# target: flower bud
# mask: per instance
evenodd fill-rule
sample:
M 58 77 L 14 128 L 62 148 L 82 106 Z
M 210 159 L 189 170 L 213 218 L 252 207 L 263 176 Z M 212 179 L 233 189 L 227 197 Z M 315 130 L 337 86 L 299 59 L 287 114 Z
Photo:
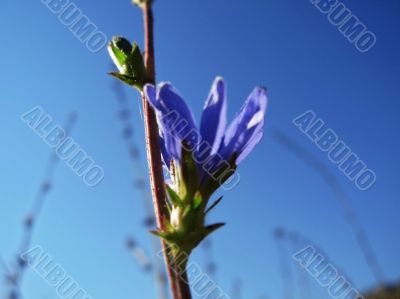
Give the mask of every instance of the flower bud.
M 170 220 L 171 225 L 177 230 L 179 230 L 180 229 L 182 225 L 183 215 L 183 210 L 179 207 L 173 207 L 171 211 Z

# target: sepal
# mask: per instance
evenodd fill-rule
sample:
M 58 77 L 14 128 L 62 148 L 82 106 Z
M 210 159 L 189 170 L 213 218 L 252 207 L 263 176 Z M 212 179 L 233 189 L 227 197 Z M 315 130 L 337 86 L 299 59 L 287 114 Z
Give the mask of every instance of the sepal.
M 174 206 L 183 207 L 183 203 L 181 199 L 177 193 L 167 184 L 165 184 L 167 193 L 172 205 Z
M 125 75 L 121 73 L 115 72 L 111 72 L 108 74 L 114 77 L 131 86 L 133 86 L 138 89 L 141 89 L 141 85 L 136 78 L 129 75 Z
M 236 161 L 238 156 L 236 153 L 232 155 L 232 157 L 227 161 L 226 165 L 225 163 L 217 169 L 213 175 L 214 176 L 209 176 L 202 184 L 200 187 L 201 192 L 207 196 L 210 196 L 221 186 L 233 175 L 237 168 L 237 166 Z
M 184 199 L 187 202 L 193 199 L 194 196 L 199 187 L 199 176 L 196 163 L 194 159 L 194 154 L 190 149 L 188 141 L 182 141 L 182 148 L 180 165 L 180 169 L 179 178 L 182 181 L 178 184 L 181 186 L 182 194 L 181 195 Z
M 213 224 L 205 227 L 205 233 L 206 231 L 205 237 L 222 227 L 226 225 L 225 223 L 215 223 L 217 224 Z

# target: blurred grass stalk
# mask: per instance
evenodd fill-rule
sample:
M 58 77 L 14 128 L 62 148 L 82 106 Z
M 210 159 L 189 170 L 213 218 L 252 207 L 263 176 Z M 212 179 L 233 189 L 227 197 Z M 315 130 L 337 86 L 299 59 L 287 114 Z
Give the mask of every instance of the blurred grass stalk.
M 378 285 L 382 286 L 386 280 L 384 272 L 378 261 L 378 258 L 370 242 L 366 231 L 358 220 L 356 213 L 347 195 L 336 178 L 328 168 L 310 153 L 280 130 L 276 129 L 272 129 L 272 136 L 275 141 L 301 160 L 312 169 L 318 173 L 325 183 L 329 186 L 333 193 L 335 198 L 340 204 L 344 213 L 344 219 L 349 225 L 363 255 L 367 265 L 371 271 Z
M 281 263 L 284 264 L 283 269 L 287 269 L 284 271 L 290 272 L 290 266 L 287 262 L 293 260 L 293 254 L 299 250 L 298 246 L 304 247 L 311 246 L 316 249 L 318 253 L 324 257 L 326 261 L 333 262 L 322 248 L 312 241 L 300 233 L 296 231 L 290 231 L 280 227 L 275 229 L 274 233 L 274 237 L 279 245 L 278 249 L 281 253 L 280 255 L 280 259 L 286 259 Z M 307 272 L 303 269 L 297 266 L 297 282 L 299 293 L 300 298 L 307 299 L 311 297 L 311 294 L 308 282 L 309 277 Z M 350 284 L 354 286 L 355 285 L 343 269 L 337 268 L 338 272 L 345 277 Z M 289 294 L 284 298 L 294 298 L 293 294 Z M 294 283 L 286 281 L 286 285 L 294 285 Z M 288 241 L 290 246 L 288 249 L 286 246 Z M 291 272 L 287 277 L 292 278 Z
M 48 195 L 53 185 L 54 172 L 60 160 L 54 152 L 52 152 L 47 165 L 45 175 L 38 189 L 31 208 L 30 211 L 25 218 L 23 224 L 23 230 L 20 245 L 10 272 L 6 276 L 6 282 L 8 283 L 10 290 L 8 293 L 8 299 L 20 299 L 23 280 L 27 265 L 25 261 L 21 258 L 21 254 L 28 251 L 30 249 L 35 230 L 36 224 L 42 211 Z M 66 123 L 64 126 L 65 136 L 69 136 L 71 131 L 77 120 L 77 114 L 73 112 L 69 115 Z
M 278 256 L 279 258 L 279 267 L 281 276 L 281 280 L 283 292 L 283 299 L 290 299 L 294 298 L 293 292 L 294 286 L 292 280 L 292 273 L 290 264 L 290 260 L 288 258 L 286 248 L 284 242 L 285 231 L 281 228 L 277 228 L 274 232 L 273 236 L 276 242 Z

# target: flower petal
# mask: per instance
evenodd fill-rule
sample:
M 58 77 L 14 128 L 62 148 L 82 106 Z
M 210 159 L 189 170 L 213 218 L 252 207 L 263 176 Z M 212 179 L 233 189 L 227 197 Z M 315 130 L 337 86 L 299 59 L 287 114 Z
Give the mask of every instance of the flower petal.
M 207 100 L 204 107 L 201 120 L 200 129 L 201 141 L 204 142 L 207 147 L 207 149 L 202 153 L 206 156 L 215 154 L 218 150 L 220 146 L 226 127 L 226 115 L 227 111 L 226 98 L 226 89 L 224 81 L 222 77 L 217 77 L 214 81 Z
M 160 148 L 163 160 L 165 165 L 169 168 L 171 159 L 170 155 L 167 150 L 164 137 L 160 135 L 159 141 L 160 143 Z
M 249 141 L 244 147 L 242 151 L 238 157 L 236 161 L 236 164 L 239 165 L 247 156 L 261 140 L 263 136 L 263 132 L 261 131 L 260 131 L 252 137 Z
M 153 107 L 155 109 L 159 110 L 160 108 L 160 106 L 157 100 L 157 92 L 155 86 L 151 84 L 147 84 L 143 87 L 143 91 L 146 98 Z
M 156 93 L 154 87 L 148 87 L 150 86 L 145 84 L 144 91 L 150 103 L 156 110 L 158 123 L 163 134 L 163 137 L 165 141 L 166 150 L 172 158 L 180 160 L 181 154 L 182 141 L 186 141 L 189 147 L 194 150 L 197 148 L 199 135 L 192 112 L 171 84 L 167 83 L 163 83 L 159 85 L 157 92 Z
M 146 98 L 156 111 L 157 120 L 159 117 L 159 113 L 157 108 L 155 107 L 160 107 L 158 102 L 156 98 L 156 87 L 150 84 L 146 84 L 143 90 Z M 165 165 L 169 168 L 169 166 L 171 158 L 170 154 L 167 149 L 165 140 L 163 126 L 159 125 L 159 131 L 160 139 L 159 137 L 160 148 L 163 160 Z
M 262 136 L 262 132 L 267 104 L 266 90 L 260 87 L 256 87 L 246 100 L 239 113 L 228 128 L 225 135 L 223 144 L 221 145 L 220 154 L 227 160 L 231 158 L 233 154 L 237 154 L 239 158 L 235 161 L 238 164 L 251 152 L 254 147 L 260 140 Z

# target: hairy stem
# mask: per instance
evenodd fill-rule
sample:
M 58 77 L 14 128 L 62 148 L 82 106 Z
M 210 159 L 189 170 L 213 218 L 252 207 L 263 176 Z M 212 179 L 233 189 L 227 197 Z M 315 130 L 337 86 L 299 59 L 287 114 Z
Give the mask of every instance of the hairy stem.
M 157 223 L 160 230 L 165 230 L 165 225 L 164 220 L 167 213 L 165 188 L 164 187 L 164 180 L 162 168 L 162 164 L 160 151 L 158 127 L 154 111 L 142 94 L 142 99 L 144 115 L 146 142 L 147 156 L 148 160 L 153 201 Z M 152 9 L 150 1 L 145 1 L 142 6 L 144 19 L 145 41 L 145 54 L 144 59 L 147 72 L 147 82 L 155 84 L 154 35 L 154 26 Z M 180 272 L 178 272 L 168 251 L 168 247 L 163 240 L 162 245 L 172 294 L 174 299 L 191 299 L 189 286 L 185 283 L 184 285 L 181 275 L 176 274 Z

